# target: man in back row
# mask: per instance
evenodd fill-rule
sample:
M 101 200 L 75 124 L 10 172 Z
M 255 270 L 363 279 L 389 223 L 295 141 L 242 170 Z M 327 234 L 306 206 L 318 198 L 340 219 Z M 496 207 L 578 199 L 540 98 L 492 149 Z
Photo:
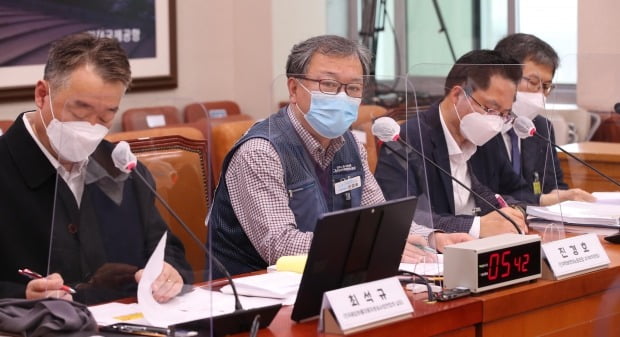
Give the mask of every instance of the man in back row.
M 386 147 L 382 147 L 375 175 L 387 199 L 394 199 L 409 195 L 417 195 L 421 197 L 415 219 L 418 223 L 431 224 L 435 228 L 448 232 L 463 232 L 475 237 L 485 237 L 507 232 L 527 232 L 524 211 L 498 204 L 492 190 L 480 183 L 471 169 L 470 159 L 477 149 L 498 134 L 505 124 L 512 122 L 511 108 L 515 97 L 517 84 L 521 77 L 521 67 L 515 61 L 491 50 L 474 50 L 460 57 L 450 71 L 446 79 L 444 96 L 440 102 L 432 105 L 429 110 L 422 112 L 402 125 L 400 135 L 412 147 L 421 152 L 450 175 L 427 163 L 412 151 L 405 165 L 407 169 L 403 170 L 403 158 Z M 512 172 L 509 163 L 505 160 L 491 162 L 488 174 L 502 176 L 513 193 L 519 193 L 527 188 L 518 175 Z M 451 175 L 462 182 L 482 198 L 478 198 L 453 180 Z M 493 210 L 500 207 L 502 212 L 512 219 L 512 223 Z M 506 200 L 510 205 L 519 204 L 516 200 L 506 195 Z M 496 146 L 494 151 L 504 150 Z
M 522 65 L 523 73 L 518 85 L 516 98 L 513 108 L 515 114 L 532 120 L 538 132 L 544 139 L 535 136 L 520 140 L 512 128 L 505 130 L 492 141 L 500 143 L 500 151 L 488 144 L 482 147 L 472 158 L 472 166 L 481 182 L 502 194 L 512 194 L 501 182 L 501 177 L 493 177 L 485 173 L 487 167 L 497 161 L 509 160 L 515 173 L 523 178 L 527 185 L 530 197 L 512 195 L 518 199 L 521 197 L 532 203 L 544 206 L 567 200 L 592 201 L 596 199 L 589 193 L 577 188 L 570 189 L 563 179 L 563 174 L 556 151 L 549 141 L 556 142 L 552 123 L 544 116 L 546 99 L 553 88 L 552 80 L 559 63 L 558 55 L 550 45 L 533 35 L 518 33 L 506 36 L 496 44 L 495 50 L 514 59 Z
M 234 274 L 263 269 L 277 261 L 280 256 L 306 254 L 309 250 L 316 221 L 322 213 L 360 206 L 377 204 L 386 200 L 369 169 L 365 148 L 348 130 L 357 117 L 357 112 L 364 89 L 364 76 L 369 73 L 370 55 L 367 49 L 356 42 L 337 36 L 318 36 L 294 45 L 287 62 L 287 83 L 291 103 L 264 121 L 253 126 L 245 136 L 240 139 L 226 157 L 210 214 L 207 220 L 211 236 L 210 243 L 214 254 Z M 414 244 L 427 244 L 423 237 L 411 234 L 402 259 L 411 262 L 424 255 Z M 470 239 L 469 235 L 434 233 L 432 241 L 438 249 L 447 244 Z M 431 229 L 413 223 L 412 232 L 427 236 L 431 234 Z M 338 182 L 346 182 L 344 189 L 336 188 Z M 219 276 L 219 271 L 213 268 L 214 277 Z

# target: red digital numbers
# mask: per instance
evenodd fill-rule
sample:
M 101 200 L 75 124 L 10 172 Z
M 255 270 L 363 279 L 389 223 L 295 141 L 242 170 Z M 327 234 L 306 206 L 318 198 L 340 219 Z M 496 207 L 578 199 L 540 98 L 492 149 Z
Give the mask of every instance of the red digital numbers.
M 489 281 L 495 280 L 499 277 L 501 279 L 509 277 L 515 269 L 519 273 L 525 273 L 528 271 L 527 267 L 530 260 L 530 254 L 528 253 L 513 257 L 511 255 L 511 250 L 506 250 L 502 252 L 494 252 L 489 256 L 487 277 Z M 511 269 L 514 265 L 514 270 Z

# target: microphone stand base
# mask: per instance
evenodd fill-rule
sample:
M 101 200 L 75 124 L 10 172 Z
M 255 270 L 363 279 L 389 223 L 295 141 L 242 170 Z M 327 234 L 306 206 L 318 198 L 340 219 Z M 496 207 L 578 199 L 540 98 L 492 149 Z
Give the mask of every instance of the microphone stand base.
M 251 331 L 256 316 L 258 316 L 258 328 L 262 329 L 268 326 L 272 321 L 282 305 L 274 305 L 256 308 L 239 310 L 228 314 L 212 317 L 205 318 L 177 324 L 169 326 L 170 332 L 170 336 L 175 336 L 177 332 L 184 331 L 182 332 L 194 331 L 198 334 L 193 336 L 216 337 Z

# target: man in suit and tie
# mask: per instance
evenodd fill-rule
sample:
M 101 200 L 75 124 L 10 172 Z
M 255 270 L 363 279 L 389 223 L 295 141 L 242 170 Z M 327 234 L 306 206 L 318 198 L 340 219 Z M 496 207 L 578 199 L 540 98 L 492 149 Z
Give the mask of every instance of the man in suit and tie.
M 496 44 L 495 50 L 513 59 L 522 64 L 523 74 L 517 88 L 516 100 L 513 106 L 514 113 L 532 120 L 540 137 L 531 137 L 520 140 L 509 125 L 491 141 L 480 148 L 471 160 L 474 172 L 481 182 L 500 193 L 510 194 L 517 199 L 533 204 L 550 205 L 566 200 L 595 201 L 594 197 L 589 193 L 577 188 L 570 189 L 564 181 L 556 150 L 545 138 L 555 142 L 554 130 L 551 123 L 543 116 L 545 109 L 545 101 L 554 87 L 552 80 L 559 63 L 558 55 L 551 46 L 534 35 L 519 33 L 506 36 Z M 524 179 L 528 187 L 528 193 L 519 193 L 511 190 L 510 186 L 504 183 L 508 178 L 486 174 L 490 168 L 497 160 L 510 160 L 513 171 Z M 501 151 L 497 151 L 496 147 L 491 144 L 500 144 Z
M 375 176 L 388 200 L 408 195 L 419 195 L 421 199 L 415 214 L 416 223 L 432 224 L 434 228 L 450 232 L 464 232 L 476 237 L 484 237 L 507 232 L 517 232 L 516 228 L 490 206 L 501 207 L 493 191 L 481 184 L 471 172 L 469 159 L 476 149 L 497 135 L 505 124 L 512 120 L 511 110 L 518 82 L 521 78 L 521 68 L 516 62 L 490 50 L 476 50 L 463 55 L 451 69 L 446 79 L 444 96 L 441 101 L 402 125 L 400 135 L 408 144 L 424 153 L 427 157 L 473 190 L 485 200 L 480 200 L 435 167 L 424 163 L 417 154 L 411 154 L 403 171 L 403 160 L 384 146 L 381 151 Z M 512 219 L 522 232 L 527 232 L 523 213 L 511 207 L 502 207 L 502 211 Z M 509 162 L 497 162 L 493 174 L 501 175 L 503 171 L 511 172 Z M 512 183 L 516 190 L 526 188 L 516 174 L 512 173 Z M 513 198 L 507 198 L 508 204 L 518 203 Z M 422 209 L 430 204 L 431 209 Z

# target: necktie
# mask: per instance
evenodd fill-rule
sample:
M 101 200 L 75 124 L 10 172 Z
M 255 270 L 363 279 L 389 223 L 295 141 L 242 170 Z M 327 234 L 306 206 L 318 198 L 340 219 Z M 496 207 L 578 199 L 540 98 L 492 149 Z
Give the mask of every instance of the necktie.
M 521 158 L 519 148 L 519 139 L 515 132 L 514 133 L 514 129 L 510 129 L 508 132 L 511 142 L 511 151 L 512 165 L 513 171 L 519 175 L 521 175 Z

